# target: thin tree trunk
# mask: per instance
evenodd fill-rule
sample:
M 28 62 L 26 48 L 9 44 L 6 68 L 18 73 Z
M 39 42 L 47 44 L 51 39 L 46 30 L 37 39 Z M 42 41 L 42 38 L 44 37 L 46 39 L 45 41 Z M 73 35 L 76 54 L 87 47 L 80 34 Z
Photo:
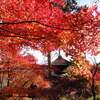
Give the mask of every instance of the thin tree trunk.
M 94 78 L 97 72 L 97 66 L 98 68 L 97 63 L 95 58 L 94 56 L 94 61 L 93 62 L 95 66 L 94 70 L 93 68 L 92 77 L 92 87 L 90 88 L 92 88 L 93 100 L 96 100 L 96 96 L 95 85 L 95 79 Z
M 51 68 L 51 53 L 49 51 L 48 56 L 48 67 Z M 51 71 L 50 69 L 47 77 L 50 77 L 52 72 Z
M 96 96 L 95 89 L 95 81 L 93 76 L 92 83 L 92 88 L 93 100 L 96 100 Z
M 7 86 L 9 86 L 9 80 L 10 74 L 10 70 L 8 68 L 8 79 Z
M 51 53 L 48 53 L 48 66 L 51 67 Z

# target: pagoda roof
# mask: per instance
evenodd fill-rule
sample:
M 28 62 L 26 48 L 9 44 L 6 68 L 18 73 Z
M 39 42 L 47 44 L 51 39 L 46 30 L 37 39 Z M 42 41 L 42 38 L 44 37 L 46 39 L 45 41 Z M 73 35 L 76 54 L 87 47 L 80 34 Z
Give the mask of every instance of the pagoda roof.
M 57 59 L 54 61 L 52 63 L 53 66 L 57 66 L 61 65 L 65 66 L 70 64 L 72 62 L 68 62 L 70 61 L 63 59 L 65 58 L 61 58 L 63 57 L 59 55 Z

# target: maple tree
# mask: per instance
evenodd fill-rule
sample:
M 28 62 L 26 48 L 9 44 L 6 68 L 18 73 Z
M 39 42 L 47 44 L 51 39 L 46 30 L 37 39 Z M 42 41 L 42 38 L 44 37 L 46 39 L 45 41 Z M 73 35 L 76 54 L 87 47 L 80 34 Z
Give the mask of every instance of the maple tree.
M 39 88 L 52 88 L 52 82 L 49 81 L 45 78 L 47 74 L 48 74 L 50 70 L 54 70 L 46 66 L 37 65 L 32 63 L 37 61 L 36 60 L 33 56 L 33 58 L 31 62 L 29 58 L 32 58 L 32 56 L 24 57 L 20 54 L 20 52 L 25 46 L 29 46 L 32 48 L 39 50 L 44 53 L 48 53 L 52 51 L 59 49 L 57 48 L 64 50 L 66 54 L 67 55 L 71 55 L 73 59 L 79 68 L 83 67 L 83 71 L 88 72 L 88 69 L 90 69 L 90 66 L 83 56 L 87 53 L 93 54 L 93 55 L 98 53 L 98 51 L 100 44 L 100 14 L 97 10 L 96 6 L 90 7 L 90 8 L 85 6 L 78 12 L 69 13 L 65 13 L 59 6 L 55 6 L 55 4 L 59 4 L 63 7 L 65 6 L 63 2 L 63 0 L 53 0 L 52 2 L 49 0 L 0 0 L 0 21 L 1 19 L 0 28 L 0 68 L 5 70 L 7 69 L 11 71 L 10 76 L 8 79 L 9 82 L 9 79 L 12 85 L 8 86 L 8 90 L 12 88 L 13 93 L 15 89 L 15 91 L 19 92 L 18 91 L 16 87 L 21 87 L 18 89 L 22 89 L 24 83 L 30 84 L 34 84 Z M 3 94 L 7 94 L 7 88 L 5 88 Z M 15 70 L 17 69 L 22 69 L 20 70 Z M 24 87 L 26 88 L 28 85 Z

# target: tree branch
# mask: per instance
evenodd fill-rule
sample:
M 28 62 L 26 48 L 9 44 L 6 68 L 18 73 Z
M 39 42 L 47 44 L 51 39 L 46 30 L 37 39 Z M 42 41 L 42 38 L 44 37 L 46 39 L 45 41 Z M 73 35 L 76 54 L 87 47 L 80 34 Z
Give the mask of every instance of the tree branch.
M 43 23 L 39 21 L 21 21 L 19 22 L 8 22 L 0 23 L 0 25 L 4 25 L 2 24 L 7 25 L 12 25 L 16 24 L 14 25 L 18 24 L 31 23 L 35 23 L 40 24 L 47 27 L 56 29 L 61 30 L 66 30 L 77 31 L 81 31 L 79 30 L 73 29 L 69 29 L 58 27 L 46 24 Z
M 34 40 L 32 39 L 37 40 L 42 39 L 46 39 L 48 37 L 43 37 L 31 34 L 26 34 L 22 35 L 18 33 L 7 30 L 0 27 L 1 30 L 11 33 L 16 34 L 14 36 L 12 35 L 0 34 L 0 36 L 9 37 L 18 37 L 23 39 Z M 32 36 L 37 38 L 35 38 L 24 37 L 22 37 L 25 36 Z

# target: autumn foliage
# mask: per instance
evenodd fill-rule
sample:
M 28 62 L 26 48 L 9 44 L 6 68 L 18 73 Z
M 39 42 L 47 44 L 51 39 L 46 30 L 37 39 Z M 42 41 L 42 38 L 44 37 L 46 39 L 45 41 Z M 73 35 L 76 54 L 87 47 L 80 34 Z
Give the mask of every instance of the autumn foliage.
M 72 71 L 79 75 L 82 74 L 81 76 L 85 76 L 86 75 L 86 78 L 92 78 L 90 70 L 92 66 L 88 63 L 84 57 L 85 54 L 88 53 L 92 55 L 95 55 L 99 53 L 100 41 L 100 12 L 97 11 L 97 7 L 96 6 L 90 7 L 84 7 L 79 11 L 78 12 L 66 13 L 60 8 L 57 6 L 52 5 L 49 0 L 0 0 L 0 70 L 3 70 L 7 75 L 7 81 L 10 82 L 4 89 L 3 87 L 3 93 L 1 90 L 1 95 L 9 93 L 8 92 L 8 90 L 14 92 L 25 89 L 26 93 L 30 94 L 27 88 L 30 88 L 31 83 L 39 89 L 37 93 L 42 89 L 46 91 L 51 88 L 52 92 L 53 85 L 51 81 L 47 79 L 46 78 L 46 77 L 53 69 L 46 66 L 34 64 L 37 60 L 32 55 L 24 56 L 20 54 L 20 51 L 24 48 L 28 46 L 34 49 L 40 50 L 43 54 L 48 53 L 58 49 L 64 50 L 67 56 L 68 55 L 72 56 L 72 58 L 76 65 L 78 66 L 79 70 L 75 69 Z M 53 0 L 53 2 L 62 5 L 64 8 L 64 4 L 63 0 Z M 3 72 L 0 72 L 1 75 L 4 75 Z M 18 88 L 20 90 L 17 90 L 17 86 Z M 89 75 L 87 75 L 88 72 Z

